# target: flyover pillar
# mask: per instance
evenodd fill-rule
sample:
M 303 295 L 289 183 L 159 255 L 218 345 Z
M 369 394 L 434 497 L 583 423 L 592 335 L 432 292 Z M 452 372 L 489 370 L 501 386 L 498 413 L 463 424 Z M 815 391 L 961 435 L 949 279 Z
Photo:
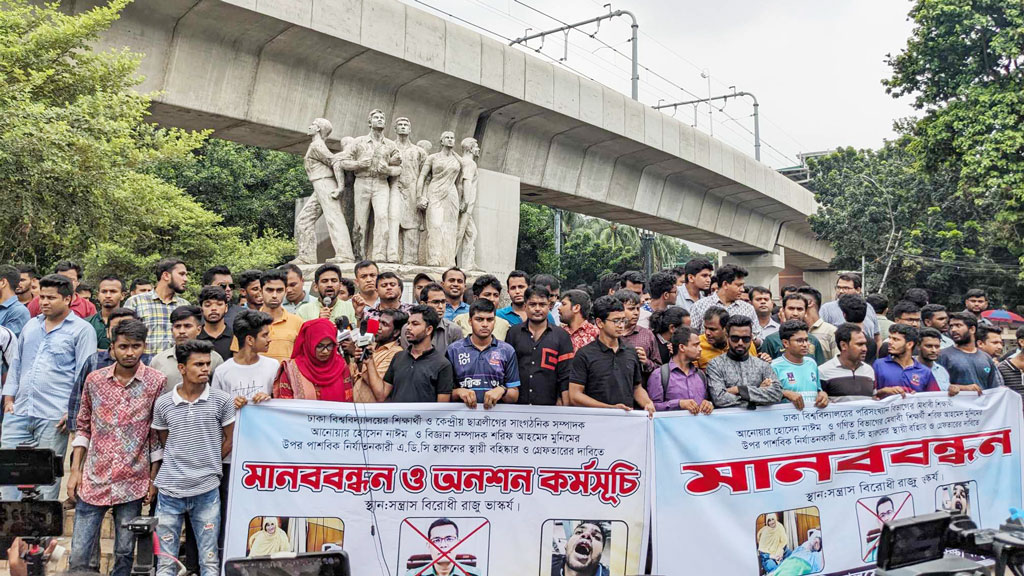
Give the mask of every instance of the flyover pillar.
M 761 286 L 768 287 L 772 292 L 773 297 L 777 298 L 779 294 L 779 274 L 785 267 L 785 248 L 777 245 L 773 252 L 764 252 L 756 254 L 726 254 L 721 259 L 721 264 L 733 264 L 746 268 L 749 274 L 746 279 L 746 286 Z

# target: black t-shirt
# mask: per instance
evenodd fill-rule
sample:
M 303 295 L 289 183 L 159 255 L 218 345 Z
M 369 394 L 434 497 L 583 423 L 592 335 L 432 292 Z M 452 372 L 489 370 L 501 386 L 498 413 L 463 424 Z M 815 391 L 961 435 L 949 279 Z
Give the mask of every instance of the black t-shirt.
M 198 337 L 199 340 L 210 342 L 214 347 L 214 349 L 221 357 L 225 361 L 232 358 L 234 353 L 231 349 L 231 345 L 233 340 L 233 330 L 226 325 L 224 331 L 216 338 L 210 336 L 204 328 Z
M 520 379 L 518 404 L 547 405 L 555 405 L 562 391 L 568 390 L 569 377 L 574 350 L 569 334 L 563 328 L 547 324 L 544 332 L 539 340 L 534 341 L 528 321 L 511 327 L 504 340 L 516 350 Z
M 396 402 L 436 402 L 438 394 L 451 394 L 454 384 L 453 368 L 445 355 L 431 348 L 418 358 L 414 358 L 408 350 L 402 350 L 394 356 L 383 379 L 394 386 L 387 401 Z
M 632 407 L 634 402 L 633 395 L 634 387 L 642 384 L 642 375 L 641 364 L 634 348 L 628 346 L 620 338 L 617 352 L 613 351 L 597 339 L 578 350 L 573 361 L 569 382 L 584 385 L 584 391 L 590 398 L 609 405 L 622 404 Z

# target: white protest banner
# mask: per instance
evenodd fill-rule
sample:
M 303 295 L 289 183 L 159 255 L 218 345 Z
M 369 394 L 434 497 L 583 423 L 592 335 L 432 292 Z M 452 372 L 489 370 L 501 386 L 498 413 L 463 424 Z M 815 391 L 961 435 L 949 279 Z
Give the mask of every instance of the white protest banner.
M 925 393 L 876 401 L 834 402 L 824 409 L 806 408 L 801 412 L 786 404 L 753 410 L 721 410 L 708 416 L 658 415 L 654 421 L 655 466 L 652 529 L 654 537 L 655 573 L 669 576 L 699 574 L 728 574 L 732 576 L 782 576 L 873 573 L 881 522 L 944 510 L 964 511 L 981 527 L 997 528 L 1022 501 L 1021 460 L 1022 401 L 1017 393 L 1001 388 L 979 395 L 965 392 L 952 399 L 941 393 Z
M 460 575 L 552 574 L 552 566 L 596 567 L 599 575 L 639 574 L 646 554 L 645 514 L 649 507 L 647 469 L 650 427 L 645 413 L 587 409 L 502 406 L 487 411 L 454 404 L 360 404 L 296 401 L 272 401 L 240 410 L 234 441 L 224 555 L 226 559 L 270 554 L 278 551 L 313 552 L 339 547 L 348 552 L 356 574 L 432 576 L 438 572 Z

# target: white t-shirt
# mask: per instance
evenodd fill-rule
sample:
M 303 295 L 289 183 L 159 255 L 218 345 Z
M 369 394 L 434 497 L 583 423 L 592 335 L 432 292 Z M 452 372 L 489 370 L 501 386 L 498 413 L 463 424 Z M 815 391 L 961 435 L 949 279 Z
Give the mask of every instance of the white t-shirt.
M 249 365 L 238 364 L 233 358 L 228 360 L 219 366 L 213 376 L 212 387 L 228 393 L 232 399 L 241 396 L 250 401 L 255 394 L 261 392 L 271 395 L 273 384 L 279 368 L 279 362 L 275 359 L 263 356 L 259 356 L 256 363 Z M 230 463 L 231 455 L 230 454 L 224 459 L 224 463 Z
M 256 363 L 249 365 L 238 364 L 234 359 L 230 359 L 220 365 L 214 374 L 212 384 L 213 388 L 225 391 L 233 398 L 241 396 L 249 400 L 256 394 L 260 392 L 271 394 L 274 381 L 279 368 L 279 362 L 275 359 L 263 356 L 259 356 Z

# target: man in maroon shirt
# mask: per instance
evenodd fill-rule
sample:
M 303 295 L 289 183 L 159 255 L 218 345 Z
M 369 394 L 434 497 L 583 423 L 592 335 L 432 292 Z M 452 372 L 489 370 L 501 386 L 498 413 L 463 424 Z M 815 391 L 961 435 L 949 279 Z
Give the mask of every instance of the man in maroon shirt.
M 55 273 L 66 277 L 72 281 L 73 291 L 72 299 L 69 308 L 82 319 L 88 318 L 96 314 L 96 307 L 92 302 L 79 296 L 77 292 L 83 273 L 82 267 L 76 263 L 71 261 L 62 261 L 55 266 Z M 26 305 L 32 317 L 38 316 L 41 312 L 38 295 L 30 301 Z

